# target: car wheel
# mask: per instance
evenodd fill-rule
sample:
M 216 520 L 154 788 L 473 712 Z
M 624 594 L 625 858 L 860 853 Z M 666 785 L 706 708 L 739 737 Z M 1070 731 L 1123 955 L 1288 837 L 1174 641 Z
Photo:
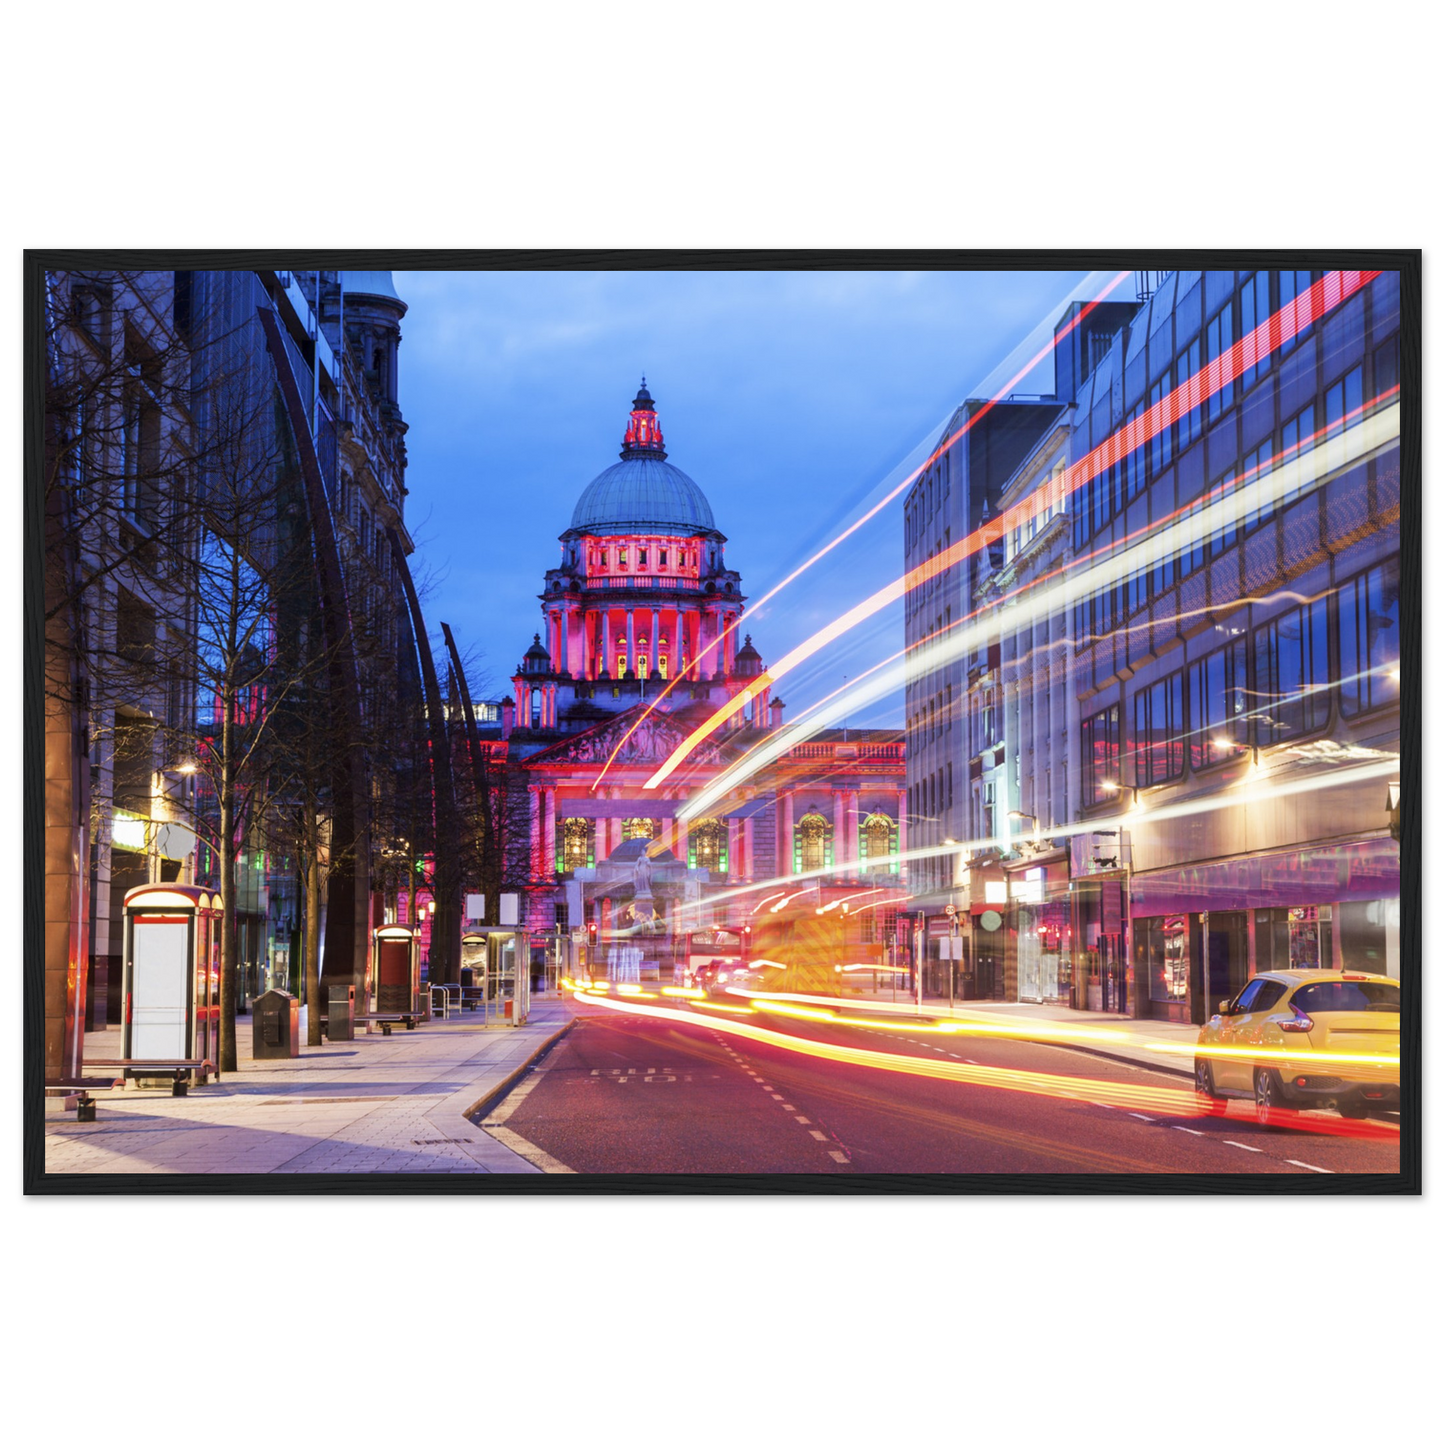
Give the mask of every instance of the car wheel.
M 1254 1090 L 1257 1121 L 1261 1127 L 1268 1128 L 1276 1124 L 1283 1107 L 1282 1091 L 1278 1074 L 1274 1070 L 1258 1069 L 1254 1075 Z
M 1343 1118 L 1353 1120 L 1365 1119 L 1369 1112 L 1365 1105 L 1357 1102 L 1339 1101 L 1336 1106 L 1339 1113 Z
M 1196 1059 L 1194 1069 L 1196 1103 L 1202 1113 L 1212 1116 L 1221 1116 L 1226 1112 L 1227 1103 L 1217 1095 L 1213 1079 L 1212 1066 L 1208 1060 Z

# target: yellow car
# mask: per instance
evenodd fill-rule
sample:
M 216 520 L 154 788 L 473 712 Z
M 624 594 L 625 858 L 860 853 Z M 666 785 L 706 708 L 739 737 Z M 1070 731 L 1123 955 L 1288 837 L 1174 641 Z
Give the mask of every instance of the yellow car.
M 1345 1118 L 1363 1118 L 1368 1112 L 1399 1108 L 1400 987 L 1396 980 L 1369 973 L 1326 970 L 1282 970 L 1257 974 L 1200 1029 L 1194 1068 L 1196 1093 L 1206 1113 L 1223 1114 L 1228 1096 L 1253 1097 L 1259 1124 L 1268 1127 L 1285 1110 L 1333 1105 Z

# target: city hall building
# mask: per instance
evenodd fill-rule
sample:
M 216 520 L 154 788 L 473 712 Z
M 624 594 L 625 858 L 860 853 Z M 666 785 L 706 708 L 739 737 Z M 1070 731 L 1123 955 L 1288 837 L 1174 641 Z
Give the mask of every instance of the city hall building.
M 697 817 L 681 817 L 689 799 L 782 725 L 783 702 L 763 689 L 688 755 L 686 762 L 656 789 L 644 786 L 689 735 L 762 674 L 765 665 L 749 634 L 737 629 L 746 603 L 741 576 L 726 565 L 725 537 L 700 486 L 669 459 L 654 402 L 644 382 L 632 403 L 620 457 L 583 488 L 560 540 L 560 564 L 546 572 L 541 600 L 542 624 L 513 677 L 513 693 L 498 709 L 509 758 L 509 885 L 526 896 L 526 923 L 537 935 L 597 924 L 604 939 L 626 939 L 662 956 L 685 934 L 706 927 L 741 928 L 765 895 L 813 889 L 822 905 L 851 893 L 864 906 L 854 938 L 860 948 L 881 946 L 901 884 L 899 853 L 908 845 L 901 732 L 834 729 L 812 735 L 743 780 Z M 737 892 L 772 879 L 778 888 Z M 791 891 L 786 884 L 795 875 L 812 875 Z

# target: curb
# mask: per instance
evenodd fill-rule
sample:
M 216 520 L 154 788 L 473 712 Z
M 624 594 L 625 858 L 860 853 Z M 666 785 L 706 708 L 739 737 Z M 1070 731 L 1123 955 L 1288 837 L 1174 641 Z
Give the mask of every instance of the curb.
M 498 1098 L 515 1084 L 522 1074 L 573 1027 L 577 1020 L 575 1016 L 566 1021 L 555 1033 L 540 1042 L 534 1050 L 518 1063 L 516 1067 L 501 1080 L 495 1084 L 474 1103 L 461 1111 L 464 1119 L 478 1128 L 478 1116 L 487 1111 Z

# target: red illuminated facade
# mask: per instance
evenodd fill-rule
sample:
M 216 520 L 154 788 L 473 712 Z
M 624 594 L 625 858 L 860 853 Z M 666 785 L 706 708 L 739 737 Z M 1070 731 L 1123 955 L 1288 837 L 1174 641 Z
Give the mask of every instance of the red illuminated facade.
M 739 574 L 726 566 L 724 536 L 700 487 L 668 459 L 657 411 L 644 381 L 632 403 L 619 460 L 583 489 L 540 597 L 544 621 L 513 677 L 513 695 L 500 707 L 512 770 L 513 849 L 509 861 L 510 883 L 527 897 L 527 921 L 540 932 L 598 924 L 603 942 L 639 939 L 666 953 L 672 939 L 695 928 L 739 923 L 758 898 L 734 890 L 779 876 L 832 867 L 836 871 L 808 885 L 825 891 L 877 883 L 879 900 L 901 891 L 898 853 L 906 846 L 902 733 L 828 731 L 807 738 L 696 818 L 688 800 L 782 720 L 783 703 L 762 689 L 658 788 L 643 786 L 686 736 L 764 672 L 763 658 L 738 626 L 746 604 Z

